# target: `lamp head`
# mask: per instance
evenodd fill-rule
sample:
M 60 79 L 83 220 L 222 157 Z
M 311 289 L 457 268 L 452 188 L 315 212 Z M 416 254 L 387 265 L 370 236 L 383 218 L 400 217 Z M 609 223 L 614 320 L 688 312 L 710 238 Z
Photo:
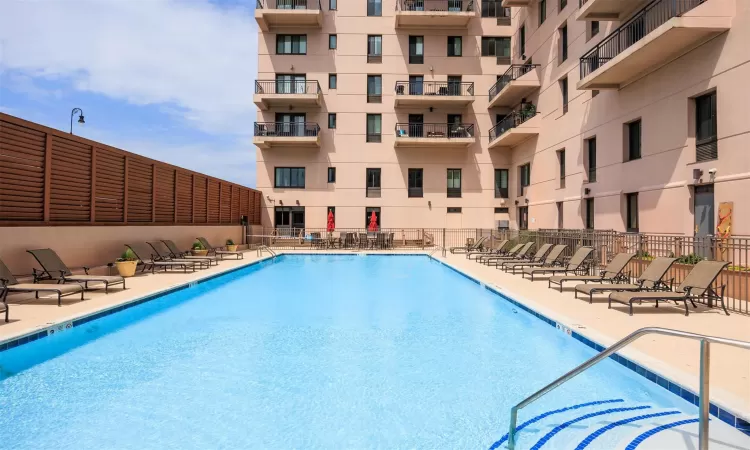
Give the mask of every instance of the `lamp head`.
M 80 115 L 79 116 L 78 123 L 81 124 L 85 124 L 85 122 L 83 114 L 82 114 Z

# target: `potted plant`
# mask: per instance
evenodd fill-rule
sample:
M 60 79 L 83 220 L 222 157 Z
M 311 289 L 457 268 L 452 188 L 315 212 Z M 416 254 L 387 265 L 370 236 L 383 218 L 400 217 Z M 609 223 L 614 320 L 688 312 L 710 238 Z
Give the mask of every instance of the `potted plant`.
M 138 262 L 138 259 L 129 247 L 115 262 L 119 275 L 123 277 L 130 277 L 134 276 Z
M 208 250 L 204 248 L 204 247 L 201 243 L 201 242 L 196 240 L 193 244 L 192 247 L 192 254 L 195 256 L 205 256 L 208 254 Z
M 227 251 L 233 252 L 237 251 L 237 249 L 238 245 L 234 243 L 232 239 L 227 239 L 226 241 L 226 245 Z

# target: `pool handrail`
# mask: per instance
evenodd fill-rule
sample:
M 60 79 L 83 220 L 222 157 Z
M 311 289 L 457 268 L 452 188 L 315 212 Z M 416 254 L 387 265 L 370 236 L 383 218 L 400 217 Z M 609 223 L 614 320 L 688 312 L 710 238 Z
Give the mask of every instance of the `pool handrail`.
M 698 334 L 676 330 L 657 327 L 647 327 L 637 330 L 560 377 L 511 408 L 511 417 L 508 436 L 508 450 L 514 450 L 516 442 L 516 430 L 518 411 L 532 403 L 576 376 L 612 355 L 617 351 L 643 336 L 653 334 L 657 334 L 689 339 L 700 341 L 699 396 L 699 450 L 709 450 L 709 408 L 710 404 L 709 387 L 710 345 L 712 343 L 727 345 L 750 350 L 750 342 Z
M 278 256 L 271 248 L 266 245 L 263 244 L 256 247 L 257 255 L 258 257 L 262 256 L 262 254 L 264 250 L 268 252 L 268 253 L 272 255 L 272 259 L 276 258 Z
M 441 250 L 442 252 L 442 257 L 444 257 L 445 259 L 447 251 L 445 247 L 441 245 L 436 245 L 432 252 L 428 255 L 431 257 L 438 251 Z

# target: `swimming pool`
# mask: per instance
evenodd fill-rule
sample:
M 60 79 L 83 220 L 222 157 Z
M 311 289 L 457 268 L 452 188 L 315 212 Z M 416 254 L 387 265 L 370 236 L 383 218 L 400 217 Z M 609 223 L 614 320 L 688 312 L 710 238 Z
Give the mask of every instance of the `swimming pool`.
M 503 448 L 511 406 L 596 352 L 465 277 L 424 256 L 345 256 L 285 256 L 205 282 L 31 343 L 0 353 L 0 426 L 2 447 L 150 448 Z M 523 411 L 518 448 L 621 449 L 656 427 L 697 417 L 695 406 L 652 383 L 639 379 L 613 361 L 605 361 Z M 633 448 L 653 448 L 647 438 Z

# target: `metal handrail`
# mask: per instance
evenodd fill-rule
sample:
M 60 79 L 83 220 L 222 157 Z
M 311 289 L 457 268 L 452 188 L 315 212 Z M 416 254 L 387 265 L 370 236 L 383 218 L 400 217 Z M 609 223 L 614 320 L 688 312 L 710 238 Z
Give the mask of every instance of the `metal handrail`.
M 412 95 L 435 96 L 474 96 L 474 82 L 446 81 L 397 81 L 395 85 L 395 93 L 398 95 Z
M 407 11 L 444 12 L 474 12 L 474 2 L 471 0 L 398 0 L 396 3 L 396 10 Z
M 268 253 L 272 255 L 272 259 L 277 257 L 278 255 L 270 248 L 266 245 L 258 245 L 260 246 L 256 247 L 257 255 L 258 257 L 262 256 L 262 254 L 264 250 L 268 252 Z
M 446 249 L 445 247 L 441 245 L 437 245 L 429 255 L 431 258 L 437 251 L 442 250 L 442 256 L 445 257 L 446 255 Z
M 259 137 L 317 137 L 320 133 L 320 127 L 317 123 L 311 122 L 254 122 L 254 136 Z
M 518 411 L 532 403 L 576 376 L 590 368 L 641 337 L 653 334 L 672 336 L 700 341 L 699 416 L 699 450 L 709 450 L 708 432 L 709 422 L 709 408 L 710 404 L 709 389 L 710 345 L 712 343 L 727 345 L 750 350 L 750 342 L 698 334 L 670 329 L 654 327 L 648 327 L 637 330 L 544 387 L 511 408 L 511 416 L 508 437 L 508 450 L 514 450 L 516 442 L 516 430 Z
M 316 80 L 256 80 L 255 85 L 255 94 L 286 94 L 290 95 L 299 94 L 321 94 L 322 92 L 319 82 Z
M 396 138 L 462 138 L 469 138 L 474 136 L 474 124 L 466 123 L 397 123 L 394 129 Z
M 517 127 L 539 114 L 534 105 L 532 105 L 527 110 L 517 111 L 513 111 L 504 117 L 493 127 L 489 131 L 489 142 L 491 142 L 509 130 Z
M 256 9 L 270 9 L 293 10 L 314 10 L 317 2 L 317 9 L 322 11 L 322 6 L 319 0 L 269 0 L 268 5 L 264 5 L 262 0 L 256 0 Z
M 508 84 L 513 81 L 530 72 L 534 69 L 541 66 L 538 64 L 514 64 L 509 67 L 504 74 L 500 76 L 495 84 L 488 91 L 490 101 Z

